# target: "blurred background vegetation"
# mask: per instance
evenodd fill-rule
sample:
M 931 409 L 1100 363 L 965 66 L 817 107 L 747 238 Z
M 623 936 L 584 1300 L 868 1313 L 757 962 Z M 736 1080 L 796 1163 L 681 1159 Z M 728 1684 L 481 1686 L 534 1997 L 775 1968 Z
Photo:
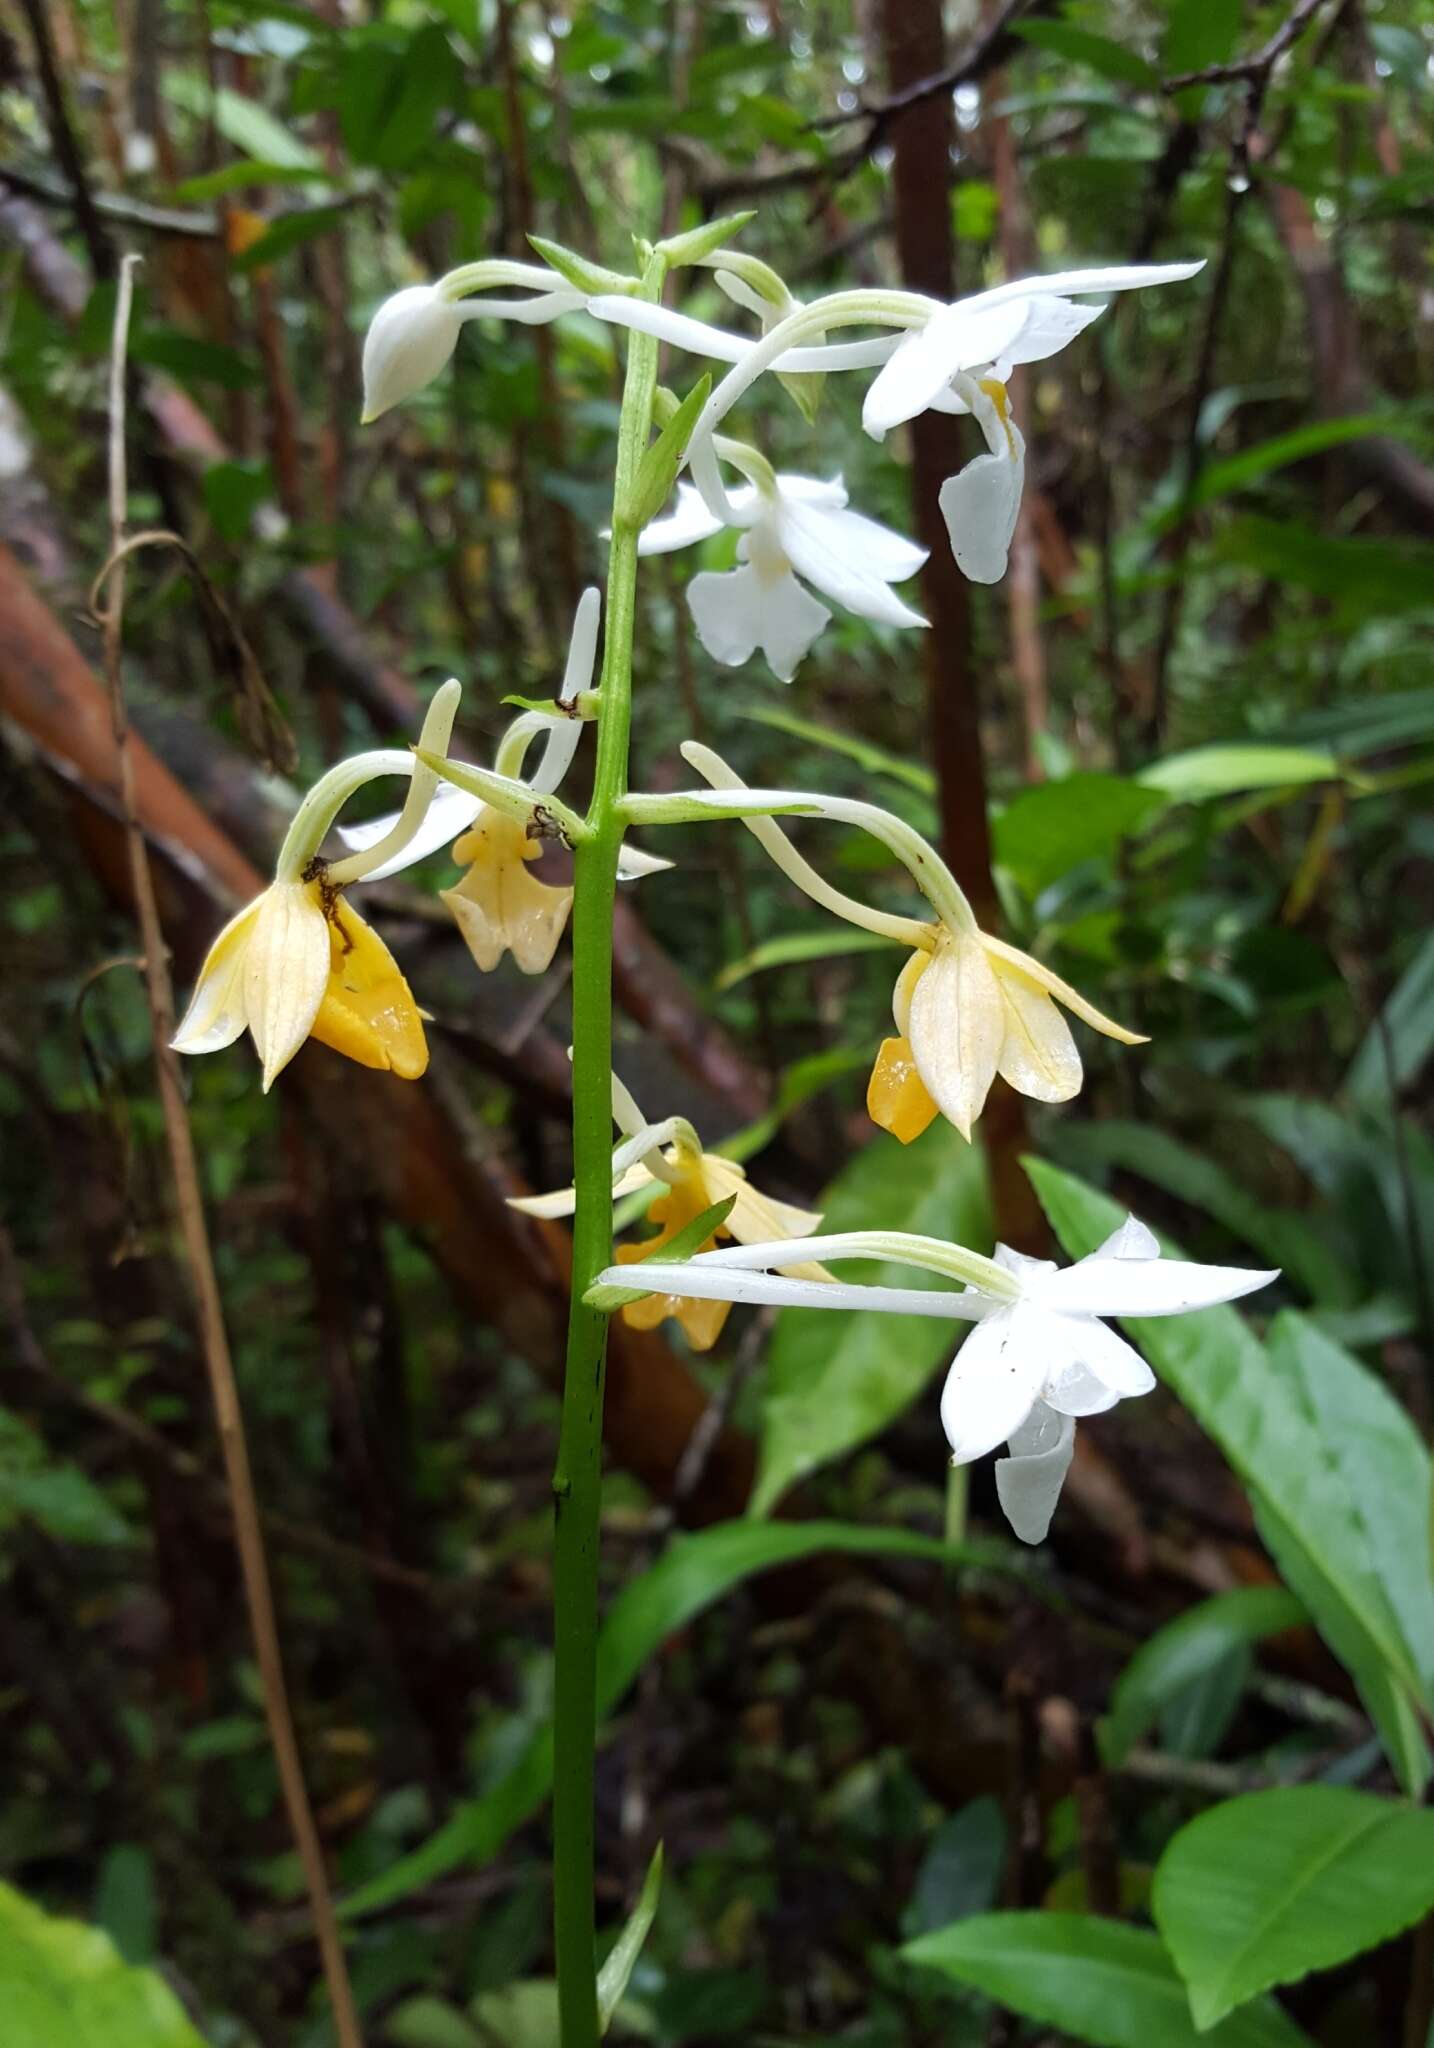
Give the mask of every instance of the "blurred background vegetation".
M 422 399 L 359 433 L 357 355 L 372 310 L 396 287 L 545 233 L 623 268 L 631 238 L 755 206 L 744 240 L 804 296 L 842 282 L 903 280 L 945 296 L 1034 269 L 1205 256 L 1197 283 L 1118 302 L 1076 347 L 1017 375 L 1033 476 L 1008 583 L 972 593 L 934 560 L 923 641 L 838 620 L 789 687 L 707 661 L 681 598 L 695 555 L 646 569 L 638 641 L 635 780 L 672 787 L 682 737 L 709 739 L 751 780 L 872 797 L 942 838 L 987 919 L 1153 1038 L 1137 1055 L 1086 1038 L 1087 1091 L 1054 1112 L 993 1103 L 977 1153 L 941 1124 L 908 1152 L 870 1134 L 861 1095 L 889 1005 L 892 960 L 813 914 L 740 831 L 673 834 L 679 866 L 622 898 L 617 1066 L 653 1116 L 684 1113 L 838 1228 L 863 1220 L 1050 1249 L 1018 1159 L 1037 1150 L 1214 1259 L 1283 1266 L 1282 1305 L 1376 1374 L 1427 1436 L 1434 1222 L 1430 769 L 1434 769 L 1434 297 L 1428 0 L 1070 0 L 990 11 L 932 0 L 314 0 L 8 0 L 0 13 L 0 921 L 0 1196 L 0 1877 L 163 1972 L 212 2048 L 327 2040 L 303 1895 L 279 1802 L 168 1190 L 88 589 L 104 555 L 105 371 L 119 255 L 144 254 L 131 349 L 132 524 L 180 533 L 208 583 L 157 550 L 131 570 L 126 656 L 146 825 L 180 985 L 269 861 L 297 792 L 344 751 L 408 739 L 439 680 L 464 680 L 463 744 L 487 759 L 510 693 L 552 693 L 577 592 L 601 572 L 619 367 L 608 328 L 475 326 Z M 729 1557 L 679 1600 L 654 1575 L 674 1531 L 765 1509 L 941 1536 L 948 1507 L 934 1397 L 942 1324 L 734 1316 L 718 1354 L 617 1330 L 609 1402 L 605 1574 L 638 1589 L 600 1768 L 601 1921 L 620 1919 L 661 1836 L 668 1882 L 623 2021 L 658 2044 L 1033 2040 L 1004 2007 L 901 1960 L 902 1941 L 997 1903 L 1140 1913 L 1161 1845 L 1212 1798 L 1301 1776 L 1389 1788 L 1367 1698 L 1286 1608 L 1229 1627 L 1108 1727 L 1114 1691 L 1141 1641 L 1210 1596 L 1278 1584 L 1246 1490 L 1168 1392 L 1087 1429 L 1050 1543 L 1031 1557 L 1000 1540 L 989 1467 L 970 1480 L 984 1563 L 956 1575 L 921 1557 Z M 478 978 L 434 894 L 407 878 L 365 896 L 431 1017 L 432 1072 L 409 1088 L 310 1045 L 267 1100 L 246 1044 L 187 1070 L 306 1765 L 336 1881 L 360 1901 L 350 1952 L 370 2038 L 402 2048 L 540 2047 L 552 2039 L 543 1791 L 495 1805 L 547 1708 L 548 1496 L 565 1307 L 562 1233 L 512 1216 L 505 1194 L 566 1181 L 567 970 Z M 860 508 L 924 539 L 933 531 L 920 436 L 962 436 L 937 415 L 880 451 L 860 435 L 858 379 L 830 378 L 814 426 L 769 379 L 739 416 L 783 468 L 844 476 Z M 1424 2043 L 1407 1942 L 1292 1995 L 1315 2039 Z M 885 902 L 906 899 L 872 842 L 827 831 L 814 853 Z M 448 1845 L 365 1901 L 362 1888 L 446 1828 Z M 724 322 L 731 310 L 700 273 L 687 309 Z

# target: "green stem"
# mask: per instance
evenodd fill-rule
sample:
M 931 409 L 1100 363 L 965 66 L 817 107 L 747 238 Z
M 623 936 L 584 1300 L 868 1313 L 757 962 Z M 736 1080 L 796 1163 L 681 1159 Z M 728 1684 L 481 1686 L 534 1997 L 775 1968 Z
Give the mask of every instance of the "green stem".
M 570 1317 L 560 1441 L 555 1472 L 554 1921 L 562 2048 L 595 2048 L 601 2037 L 596 1998 L 593 1789 L 596 1730 L 595 1695 L 602 1420 L 607 1316 L 584 1305 L 583 1294 L 612 1257 L 611 971 L 613 910 L 628 768 L 638 532 L 629 515 L 633 489 L 652 426 L 658 347 L 653 337 L 631 335 L 618 442 L 594 788 L 586 838 L 576 847 L 573 919 L 573 1148 L 576 1191 Z M 659 300 L 667 263 L 653 254 L 645 265 L 639 296 Z

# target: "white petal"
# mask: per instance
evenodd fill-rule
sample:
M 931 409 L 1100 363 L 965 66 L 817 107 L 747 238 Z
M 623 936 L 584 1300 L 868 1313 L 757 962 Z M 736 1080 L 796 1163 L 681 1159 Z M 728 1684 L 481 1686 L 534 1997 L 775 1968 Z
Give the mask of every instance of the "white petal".
M 920 1078 L 944 1115 L 969 1139 L 971 1127 L 980 1113 L 993 1080 L 1005 1032 L 1004 1008 L 995 976 L 978 941 L 959 937 L 944 942 L 916 983 L 910 1002 L 908 1036 Z
M 1055 1274 L 1059 1269 L 1055 1261 L 1033 1257 L 1020 1252 L 1002 1242 L 998 1242 L 993 1253 L 993 1263 L 1020 1280 L 1025 1289 L 1045 1276 Z
M 202 1054 L 223 1049 L 240 1037 L 247 1022 L 243 994 L 244 964 L 247 941 L 260 909 L 262 897 L 255 900 L 226 924 L 210 947 L 189 1004 L 171 1042 L 172 1049 L 188 1054 Z
M 264 1091 L 308 1037 L 324 997 L 330 966 L 329 924 L 309 885 L 276 883 L 263 895 L 245 954 L 244 999 L 248 1025 L 263 1066 Z
M 1116 1395 L 1127 1398 L 1148 1394 L 1156 1384 L 1155 1375 L 1139 1352 L 1115 1331 L 1096 1318 L 1057 1314 L 1055 1320 L 1064 1327 L 1060 1336 L 1083 1366 Z
M 976 1325 L 964 1341 L 948 1373 L 941 1398 L 941 1417 L 955 1463 L 964 1464 L 984 1455 L 1005 1440 L 1025 1420 L 1039 1391 L 1042 1363 L 1027 1344 L 1024 1328 L 1025 1304 L 997 1311 Z
M 979 301 L 958 301 L 940 308 L 923 327 L 907 337 L 878 375 L 865 396 L 862 419 L 865 432 L 879 439 L 894 426 L 921 414 L 960 371 L 992 362 L 1023 326 L 1026 316 L 1023 303 L 988 305 Z
M 862 529 L 875 524 L 842 509 L 829 509 L 783 500 L 779 511 L 780 544 L 799 575 L 857 616 L 893 625 L 924 626 L 926 621 L 896 596 L 875 563 Z M 900 537 L 876 527 L 888 540 L 900 543 Z
M 483 808 L 481 799 L 446 782 L 440 786 L 413 837 L 398 854 L 363 878 L 367 882 L 383 879 L 401 871 L 448 845 L 469 827 Z M 394 812 L 385 817 L 338 829 L 338 836 L 355 852 L 376 844 L 396 824 L 399 814 Z
M 1012 452 L 980 454 L 943 484 L 938 498 L 959 569 L 972 582 L 987 584 L 998 582 L 1005 572 L 1020 506 L 1024 475 L 1024 441 L 1017 428 L 1011 424 Z
M 816 479 L 793 473 L 782 472 L 776 477 L 779 499 L 794 500 L 819 506 L 843 508 L 848 504 L 848 496 L 843 479 L 839 476 L 833 479 Z
M 1132 1215 L 1127 1215 L 1124 1221 L 1089 1257 L 1093 1259 L 1154 1259 L 1160 1256 L 1159 1241 L 1151 1230 Z
M 1010 1456 L 995 1463 L 994 1474 L 1000 1506 L 1018 1539 L 1031 1545 L 1044 1541 L 1073 1457 L 1075 1433 L 1074 1421 L 1037 1402 L 1030 1414 L 1009 1439 Z
M 702 572 L 688 584 L 687 599 L 703 646 L 714 659 L 726 666 L 741 666 L 760 645 L 776 677 L 787 682 L 832 614 L 805 591 L 791 574 L 765 575 L 751 564 L 730 572 Z
M 1181 1313 L 1231 1301 L 1261 1289 L 1279 1277 L 1278 1269 L 1268 1271 L 1205 1265 L 1163 1258 L 1135 1259 L 1090 1256 L 1043 1284 L 1042 1299 L 1065 1314 L 1155 1316 Z
M 1048 277 L 1017 277 L 1008 284 L 993 285 L 991 290 L 957 302 L 973 312 L 1008 304 L 1013 300 L 1042 298 L 1048 294 L 1060 298 L 1076 298 L 1085 292 L 1137 292 L 1152 284 L 1180 284 L 1206 267 L 1203 256 L 1198 263 L 1109 263 L 1104 269 L 1052 271 Z
M 576 716 L 564 716 L 555 720 L 546 735 L 543 753 L 535 770 L 527 779 L 529 787 L 536 793 L 551 794 L 556 791 L 566 774 L 582 737 L 584 721 Z
M 531 1216 L 551 1220 L 573 1215 L 576 1207 L 576 1188 L 569 1188 L 527 1197 L 508 1197 L 506 1205 Z M 612 1193 L 614 1200 L 653 1184 L 656 1177 L 644 1166 L 639 1163 L 628 1168 L 613 1182 Z
M 364 344 L 362 368 L 364 391 L 363 420 L 367 424 L 437 377 L 452 355 L 463 323 L 457 308 L 433 286 L 414 286 L 393 295 L 380 306 L 371 323 Z
M 722 522 L 709 511 L 699 491 L 690 483 L 683 481 L 677 485 L 677 504 L 669 514 L 648 524 L 639 535 L 638 550 L 640 556 L 650 556 L 675 551 L 710 537 L 722 529 Z
M 594 673 L 601 611 L 601 591 L 596 585 L 585 588 L 579 600 L 575 612 L 563 682 L 558 693 L 558 701 L 569 704 L 577 695 L 591 687 Z
M 688 351 L 735 364 L 742 361 L 755 344 L 751 337 L 738 335 L 663 307 L 618 294 L 592 296 L 585 309 L 596 318 L 662 339 Z M 897 346 L 901 337 L 886 334 L 864 341 L 792 348 L 781 354 L 773 367 L 789 373 L 866 368 L 886 362 Z
M 1107 310 L 1105 305 L 1078 305 L 1065 298 L 1044 296 L 1026 301 L 1026 318 L 1019 331 L 1000 352 L 1003 365 L 1016 365 L 1047 359 L 1065 347 Z

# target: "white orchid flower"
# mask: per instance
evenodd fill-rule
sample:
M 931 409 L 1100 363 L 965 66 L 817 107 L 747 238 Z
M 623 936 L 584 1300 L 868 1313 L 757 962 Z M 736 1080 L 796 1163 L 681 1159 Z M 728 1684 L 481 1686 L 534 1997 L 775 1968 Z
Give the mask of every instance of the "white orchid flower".
M 884 841 L 904 864 L 936 914 L 926 921 L 897 917 L 857 901 L 829 884 L 795 847 L 773 816 L 745 815 L 743 821 L 787 877 L 827 911 L 912 949 L 894 988 L 893 1011 L 899 1037 L 885 1039 L 873 1068 L 866 1101 L 873 1120 L 907 1144 L 920 1135 L 940 1112 L 968 1139 L 998 1073 L 1018 1092 L 1047 1103 L 1067 1100 L 1078 1094 L 1083 1078 L 1081 1058 L 1059 1004 L 1103 1035 L 1129 1045 L 1146 1041 L 1099 1011 L 1045 964 L 979 929 L 969 903 L 935 849 L 902 821 L 870 805 L 787 791 L 785 808 L 858 825 Z M 715 790 L 771 799 L 777 792 L 748 792 L 740 777 L 712 750 L 689 741 L 682 755 Z
M 1016 1535 L 1027 1544 L 1044 1540 L 1073 1454 L 1075 1420 L 1151 1391 L 1156 1379 L 1141 1354 L 1102 1319 L 1174 1315 L 1232 1301 L 1270 1284 L 1279 1273 L 1198 1264 L 1163 1258 L 1153 1233 L 1131 1216 L 1096 1251 L 1066 1269 L 998 1246 L 989 1260 L 962 1247 L 906 1233 L 860 1232 L 709 1251 L 673 1263 L 649 1283 L 705 1300 L 915 1314 L 974 1323 L 947 1373 L 940 1412 L 954 1464 L 967 1464 L 1006 1443 L 1010 1454 L 996 1465 L 997 1496 Z M 901 1262 L 963 1282 L 961 1288 L 920 1290 L 828 1280 L 817 1287 L 774 1271 L 779 1259 L 832 1262 L 858 1257 Z M 593 1290 L 643 1286 L 642 1277 L 625 1264 L 602 1271 Z
M 763 462 L 755 480 L 728 495 L 729 521 L 717 518 L 692 484 L 680 483 L 675 510 L 643 529 L 638 552 L 651 556 L 694 545 L 730 524 L 740 529 L 739 568 L 728 572 L 700 571 L 687 585 L 687 599 L 704 649 L 723 666 L 741 666 L 760 646 L 777 678 L 787 682 L 831 616 L 829 609 L 810 594 L 798 577 L 858 616 L 897 626 L 925 626 L 927 622 L 895 595 L 890 586 L 917 573 L 928 551 L 849 507 L 844 483 L 771 472 Z M 723 443 L 722 453 L 741 444 Z
M 501 809 L 478 793 L 446 780 L 434 797 L 420 826 L 398 854 L 369 871 L 368 879 L 381 879 L 453 842 L 452 858 L 467 870 L 461 882 L 441 892 L 479 969 L 490 972 L 509 950 L 520 970 L 531 975 L 547 971 L 565 927 L 572 902 L 572 889 L 543 883 L 527 870 L 543 849 L 529 833 L 537 804 L 524 809 Z M 579 700 L 592 686 L 601 608 L 600 591 L 593 585 L 579 599 L 556 712 L 524 711 L 509 727 L 498 747 L 493 773 L 534 799 L 554 795 L 572 762 L 585 721 Z M 394 829 L 392 815 L 339 831 L 346 844 L 358 852 L 370 848 Z M 620 857 L 620 876 L 630 879 L 668 867 L 670 863 L 625 846 Z M 535 770 L 524 779 L 522 770 L 531 745 L 540 738 L 545 744 Z
M 405 978 L 385 943 L 342 897 L 346 887 L 420 857 L 423 828 L 438 786 L 437 773 L 407 752 L 381 749 L 340 764 L 320 780 L 299 810 L 281 848 L 273 884 L 226 925 L 211 947 L 172 1045 L 178 1051 L 195 1055 L 224 1049 L 248 1028 L 262 1063 L 265 1093 L 307 1037 L 314 1037 L 362 1065 L 417 1079 L 427 1069 L 428 1053 L 420 1014 Z M 368 849 L 345 860 L 327 863 L 318 852 L 344 802 L 367 782 L 390 773 L 411 777 L 407 804 L 370 835 Z M 440 756 L 448 745 L 461 689 L 452 679 L 436 692 L 424 722 L 421 744 Z
M 613 1075 L 613 1116 L 625 1138 L 612 1154 L 613 1200 L 660 1184 L 665 1189 L 647 1211 L 660 1228 L 656 1236 L 616 1250 L 623 1269 L 649 1259 L 707 1211 L 730 1198 L 733 1204 L 725 1220 L 705 1242 L 703 1252 L 726 1239 L 772 1247 L 772 1241 L 809 1234 L 821 1221 L 820 1215 L 768 1197 L 752 1186 L 739 1163 L 705 1151 L 692 1125 L 678 1116 L 650 1125 L 624 1084 Z M 643 1299 L 624 1305 L 623 1320 L 637 1329 L 653 1329 L 669 1316 L 677 1321 L 694 1350 L 707 1351 L 716 1342 L 731 1310 L 728 1300 L 688 1297 L 681 1288 L 642 1287 Z M 535 1196 L 509 1199 L 509 1206 L 541 1219 L 571 1216 L 577 1203 L 575 1187 Z M 778 1268 L 806 1285 L 821 1285 L 828 1278 L 819 1265 L 799 1262 Z

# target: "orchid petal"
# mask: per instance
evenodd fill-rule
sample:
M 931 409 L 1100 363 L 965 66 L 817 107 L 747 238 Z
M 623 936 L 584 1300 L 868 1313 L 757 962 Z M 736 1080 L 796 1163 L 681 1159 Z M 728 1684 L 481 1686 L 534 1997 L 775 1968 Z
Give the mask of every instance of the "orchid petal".
M 479 798 L 448 783 L 440 785 L 411 841 L 387 862 L 363 877 L 366 882 L 386 879 L 451 844 L 472 823 L 484 806 Z M 338 836 L 355 853 L 377 844 L 397 824 L 400 813 L 390 813 L 383 817 L 338 829 Z
M 1045 991 L 1094 1030 L 1120 1043 L 1131 1045 L 1148 1043 L 1146 1036 L 1128 1030 L 1097 1009 L 1072 986 L 1031 956 L 983 932 L 980 942 L 999 967 L 1002 962 L 1014 967 L 1029 980 Z
M 925 626 L 927 621 L 897 597 L 874 565 L 862 528 L 875 524 L 843 510 L 827 510 L 786 500 L 779 505 L 779 542 L 797 573 L 855 615 L 896 626 Z M 899 541 L 899 536 L 887 535 L 887 539 Z
M 380 1071 L 392 1071 L 403 1079 L 418 1079 L 427 1069 L 429 1056 L 422 1021 L 408 984 L 387 944 L 348 902 L 334 905 L 327 918 L 329 969 L 322 998 L 309 1035 L 360 1065 Z
M 997 1310 L 975 1326 L 965 1339 L 947 1375 L 941 1398 L 941 1421 L 951 1447 L 953 1463 L 964 1464 L 982 1456 L 1006 1440 L 1028 1415 L 1040 1389 L 1041 1360 L 1028 1341 L 1026 1304 Z
M 1065 1017 L 1048 994 L 1014 969 L 998 968 L 995 977 L 1004 1002 L 1005 1030 L 998 1061 L 998 1071 L 1010 1086 L 1031 1099 L 1046 1102 L 1067 1101 L 1079 1093 L 1082 1081 L 1082 1062 Z
M 880 440 L 888 430 L 922 413 L 957 373 L 992 362 L 1020 331 L 1027 317 L 1023 304 L 991 304 L 967 300 L 940 307 L 922 328 L 907 336 L 869 388 L 863 406 L 862 423 L 866 433 Z
M 1107 310 L 1106 304 L 1088 305 L 1075 304 L 1063 297 L 1046 295 L 1027 300 L 1025 320 L 1016 335 L 998 352 L 1003 366 L 1025 364 L 1047 359 L 1064 348 Z
M 1092 1259 L 1108 1259 L 1113 1258 L 1142 1260 L 1159 1258 L 1160 1254 L 1159 1242 L 1154 1233 L 1145 1225 L 1132 1215 L 1127 1215 L 1123 1223 L 1088 1256 Z
M 704 649 L 720 664 L 736 668 L 746 662 L 760 645 L 777 679 L 788 682 L 832 613 L 805 591 L 788 571 L 768 576 L 750 564 L 730 572 L 702 572 L 690 580 L 686 596 Z
M 263 1067 L 262 1087 L 265 1093 L 310 1033 L 324 997 L 330 964 L 329 926 L 312 883 L 274 883 L 262 896 L 245 952 L 244 971 L 244 1004 L 250 1030 Z
M 1014 424 L 1009 424 L 1010 450 L 977 456 L 940 487 L 939 502 L 958 567 L 971 582 L 994 584 L 1004 575 L 1019 513 L 1024 476 L 1024 441 Z
M 620 881 L 631 881 L 671 869 L 675 865 L 672 861 L 624 843 L 619 852 L 616 878 Z
M 968 1140 L 995 1076 L 1005 1033 L 1005 1014 L 998 983 L 978 939 L 963 935 L 948 935 L 914 985 L 910 1003 L 908 1037 L 921 1079 L 941 1111 Z
M 1115 1257 L 1087 1258 L 1051 1278 L 1042 1288 L 1043 1301 L 1066 1315 L 1119 1316 L 1162 1316 L 1182 1313 L 1238 1299 L 1263 1288 L 1280 1276 L 1278 1270 L 1258 1270 L 1207 1265 L 1164 1258 Z
M 697 488 L 684 480 L 677 485 L 677 503 L 673 511 L 643 527 L 638 540 L 638 554 L 645 557 L 672 552 L 697 543 L 721 531 L 723 522 L 712 514 Z
M 240 1037 L 247 1023 L 244 1001 L 244 976 L 246 947 L 263 903 L 263 897 L 255 899 L 227 923 L 210 946 L 188 1006 L 171 1042 L 171 1049 L 188 1054 L 202 1054 L 223 1049 Z
M 507 1198 L 507 1206 L 528 1215 L 545 1220 L 565 1218 L 575 1212 L 577 1197 L 576 1187 L 531 1196 Z M 644 1164 L 638 1163 L 629 1167 L 613 1181 L 612 1192 L 614 1200 L 657 1184 L 658 1178 Z
M 1093 1316 L 1075 1317 L 1057 1313 L 1053 1319 L 1062 1326 L 1061 1336 L 1080 1363 L 1115 1395 L 1126 1398 L 1138 1397 L 1151 1392 L 1157 1383 L 1154 1373 L 1139 1352 L 1120 1335 Z
M 1039 1400 L 1008 1440 L 1009 1456 L 996 1462 L 994 1474 L 999 1502 L 1016 1537 L 1027 1544 L 1040 1544 L 1047 1535 L 1074 1452 L 1075 1427 L 1072 1418 L 1057 1414 Z
M 601 592 L 597 585 L 586 587 L 579 599 L 575 612 L 563 682 L 558 693 L 558 702 L 569 704 L 581 692 L 591 687 L 594 673 L 601 615 Z

